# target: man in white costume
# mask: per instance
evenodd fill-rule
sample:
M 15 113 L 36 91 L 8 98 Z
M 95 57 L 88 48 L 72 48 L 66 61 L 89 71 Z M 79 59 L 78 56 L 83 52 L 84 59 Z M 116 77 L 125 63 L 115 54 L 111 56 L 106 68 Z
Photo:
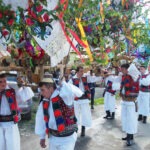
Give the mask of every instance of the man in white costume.
M 116 93 L 117 92 L 115 91 L 120 89 L 120 84 L 117 84 L 120 82 L 116 82 L 116 81 L 118 77 L 118 81 L 120 77 L 120 81 L 121 81 L 121 77 L 117 76 L 119 77 L 116 76 L 115 77 L 115 72 L 112 71 L 112 68 L 110 68 L 107 70 L 108 72 L 106 75 L 105 82 L 106 90 L 105 88 L 104 101 L 104 108 L 106 113 L 106 117 L 105 115 L 104 119 L 112 119 L 112 121 L 115 117 L 115 113 L 116 101 L 115 95 Z
M 121 72 L 123 73 L 122 77 L 121 86 L 120 95 L 122 98 L 121 106 L 122 106 L 121 112 L 122 130 L 128 135 L 124 138 L 121 139 L 126 141 L 127 146 L 131 146 L 132 144 L 133 136 L 136 132 L 137 134 L 137 110 L 136 99 L 138 95 L 139 89 L 138 87 L 139 83 L 134 81 L 130 75 L 128 73 L 129 64 L 123 64 L 121 67 Z
M 147 121 L 147 118 L 150 114 L 150 74 L 147 69 L 147 65 L 145 64 L 144 64 L 140 66 L 140 70 L 141 74 L 140 81 L 139 79 L 140 90 L 138 98 L 138 115 L 139 113 L 138 121 L 142 121 L 145 125 Z
M 96 82 L 103 80 L 102 79 L 102 77 L 96 77 L 94 72 L 92 71 L 94 70 L 89 70 L 91 71 L 87 72 L 86 77 L 87 75 L 87 82 L 90 90 L 91 96 L 91 109 L 94 109 L 94 105 L 95 93 L 95 86 Z
M 77 139 L 77 127 L 76 120 L 77 122 L 74 112 L 74 107 L 73 102 L 75 97 L 79 97 L 83 95 L 82 91 L 78 88 L 64 81 L 61 84 L 60 88 L 56 88 L 54 81 L 51 77 L 46 77 L 40 82 L 39 87 L 40 85 L 41 95 L 44 97 L 38 108 L 36 116 L 35 133 L 39 135 L 40 137 L 40 144 L 42 148 L 46 147 L 45 139 L 47 133 L 49 140 L 49 149 L 52 150 L 74 150 L 75 143 Z
M 76 98 L 74 104 L 75 110 L 75 114 L 77 118 L 77 123 L 82 126 L 81 132 L 81 136 L 84 137 L 85 135 L 85 127 L 90 127 L 92 124 L 92 118 L 91 114 L 90 105 L 89 106 L 90 101 L 89 101 L 91 97 L 90 92 L 90 91 L 87 81 L 89 81 L 90 76 L 83 76 L 84 72 L 84 70 L 82 66 L 78 66 L 76 72 L 77 72 L 76 75 L 68 82 L 74 85 L 80 89 L 84 94 L 83 93 L 82 97 Z M 92 79 L 92 82 L 100 81 L 103 78 L 101 77 L 94 77 L 94 76 L 90 79 Z
M 15 93 L 14 89 L 8 87 L 7 82 L 6 76 L 5 72 L 0 72 L 0 150 L 20 150 L 20 136 L 17 123 L 19 119 L 18 114 L 18 108 Z

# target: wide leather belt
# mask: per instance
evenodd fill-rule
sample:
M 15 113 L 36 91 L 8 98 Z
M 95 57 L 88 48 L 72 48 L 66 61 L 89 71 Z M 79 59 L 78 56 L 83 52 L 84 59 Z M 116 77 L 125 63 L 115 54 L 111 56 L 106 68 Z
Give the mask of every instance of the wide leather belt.
M 133 96 L 129 97 L 131 96 L 127 97 L 128 96 L 122 96 L 122 100 L 125 101 L 132 102 L 136 101 L 136 97 L 131 97 Z
M 8 122 L 13 121 L 13 116 L 12 115 L 8 115 L 4 116 L 0 115 L 0 122 Z
M 67 137 L 72 135 L 75 131 L 70 132 L 61 134 L 58 133 L 58 131 L 50 129 L 49 131 L 51 135 L 55 136 L 56 137 Z

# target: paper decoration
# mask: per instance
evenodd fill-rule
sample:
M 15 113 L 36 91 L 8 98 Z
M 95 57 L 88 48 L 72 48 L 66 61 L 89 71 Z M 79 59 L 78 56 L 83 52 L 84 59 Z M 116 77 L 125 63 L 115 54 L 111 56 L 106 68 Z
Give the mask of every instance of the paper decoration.
M 41 47 L 41 48 L 45 50 L 46 53 L 50 56 L 51 56 L 51 66 L 53 67 L 55 66 L 62 61 L 65 56 L 67 56 L 69 51 L 70 45 L 67 41 L 65 35 L 64 35 L 60 24 L 59 21 L 53 21 L 52 24 L 53 29 L 50 36 L 47 37 L 44 41 L 37 37 L 34 37 L 35 39 Z M 77 42 L 75 42 L 75 39 L 73 43 L 74 43 L 76 46 Z
M 140 73 L 136 66 L 134 66 L 136 65 L 132 63 L 128 69 L 128 74 L 132 76 L 130 77 L 132 77 L 134 81 L 137 81 L 139 77 Z
M 28 0 L 3 0 L 4 4 L 9 5 L 7 4 L 11 4 L 13 10 L 17 10 L 18 7 L 20 7 L 24 9 L 27 9 L 28 5 Z

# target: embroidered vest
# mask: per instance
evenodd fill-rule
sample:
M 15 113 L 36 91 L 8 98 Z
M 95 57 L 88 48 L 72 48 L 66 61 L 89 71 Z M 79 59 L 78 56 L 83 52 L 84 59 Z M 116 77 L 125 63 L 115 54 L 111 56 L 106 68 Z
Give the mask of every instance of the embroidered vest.
M 85 96 L 81 99 L 89 99 L 91 98 L 91 95 L 89 87 L 87 81 L 87 77 L 82 77 L 81 79 L 83 83 L 85 92 L 84 95 Z M 78 78 L 73 78 L 72 81 L 73 79 L 73 84 L 79 88 L 80 79 Z M 75 100 L 77 100 L 81 98 L 75 98 Z
M 145 92 L 150 92 L 150 85 L 148 86 L 140 85 L 140 91 Z M 142 75 L 141 78 L 142 79 L 146 78 L 149 74 L 145 74 L 147 75 Z
M 54 113 L 55 121 L 56 119 L 57 130 L 54 130 L 50 129 L 48 124 L 49 122 L 49 118 L 50 118 L 48 110 L 49 106 L 49 101 L 43 101 L 43 106 L 44 118 L 46 125 L 46 132 L 49 136 L 49 133 L 56 136 L 64 136 L 74 132 L 78 130 L 76 122 L 77 122 L 77 120 L 74 113 L 74 105 L 70 106 L 67 106 L 59 95 L 53 98 L 52 99 L 52 105 Z
M 115 90 L 112 90 L 112 82 L 108 80 L 106 87 L 106 91 L 114 95 L 116 92 Z
M 121 91 L 120 92 L 122 96 L 122 92 L 123 88 L 125 89 L 125 93 L 124 96 L 127 97 L 135 97 L 135 99 L 138 95 L 139 91 L 139 81 L 135 82 L 133 80 L 131 76 L 129 75 L 123 75 L 122 78 L 121 87 Z
M 18 114 L 19 110 L 18 112 L 18 107 L 17 103 L 14 89 L 6 89 L 3 93 L 6 97 L 8 101 L 10 107 L 11 113 L 11 114 L 13 117 L 14 123 L 17 123 L 19 120 Z M 0 103 L 1 105 L 2 98 L 2 94 L 0 94 Z

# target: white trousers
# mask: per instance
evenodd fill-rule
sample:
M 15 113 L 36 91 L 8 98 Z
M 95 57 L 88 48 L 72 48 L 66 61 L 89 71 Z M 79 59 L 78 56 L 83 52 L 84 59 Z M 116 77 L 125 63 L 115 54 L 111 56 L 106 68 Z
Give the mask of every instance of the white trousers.
M 115 95 L 110 94 L 112 93 L 106 92 L 104 96 L 104 107 L 105 111 L 109 111 L 108 110 L 111 112 L 115 112 L 116 101 L 115 96 Z
M 89 103 L 89 101 L 84 102 L 84 99 L 83 101 L 81 100 L 74 102 L 75 115 L 77 119 L 77 124 L 83 126 L 87 127 L 91 127 L 92 123 L 92 118 L 91 111 Z
M 49 139 L 49 150 L 74 150 L 75 145 L 77 138 L 77 134 L 76 131 L 73 135 L 66 137 L 57 137 L 51 136 Z
M 20 136 L 18 128 L 18 125 L 16 124 L 12 124 L 8 126 L 2 126 L 0 124 L 0 150 L 20 150 Z M 2 124 L 4 125 L 4 123 Z
M 122 129 L 123 131 L 129 134 L 133 134 L 137 133 L 137 127 L 138 123 L 137 118 L 137 114 L 135 104 L 134 102 L 129 102 L 123 101 L 122 100 L 121 105 L 122 106 L 121 113 Z
M 138 114 L 140 114 L 144 116 L 149 116 L 150 114 L 150 93 L 148 92 L 141 92 L 140 90 L 139 95 L 137 101 L 138 99 Z

